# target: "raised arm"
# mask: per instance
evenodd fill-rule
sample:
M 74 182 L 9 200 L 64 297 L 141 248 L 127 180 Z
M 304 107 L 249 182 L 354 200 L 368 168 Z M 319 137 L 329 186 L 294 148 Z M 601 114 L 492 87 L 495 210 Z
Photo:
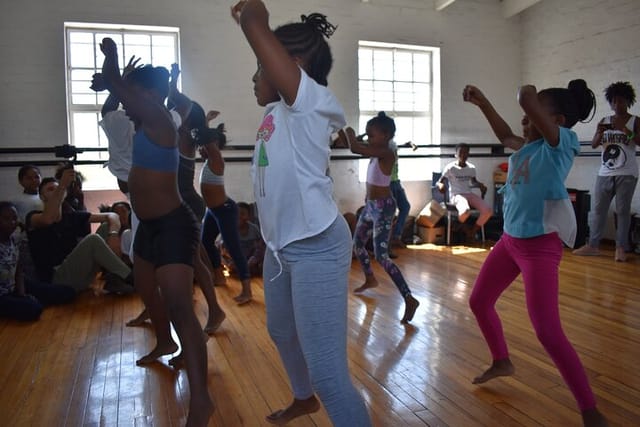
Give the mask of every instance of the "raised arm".
M 67 193 L 67 189 L 71 183 L 75 180 L 75 171 L 72 169 L 65 169 L 60 179 L 59 184 L 49 197 L 47 201 L 44 205 L 44 210 L 40 213 L 35 213 L 30 216 L 29 223 L 29 228 L 42 228 L 57 222 L 62 218 L 62 205 Z
M 261 0 L 242 0 L 232 7 L 231 12 L 232 16 L 240 26 L 257 58 L 261 72 L 279 93 L 287 104 L 291 105 L 295 102 L 301 76 L 299 66 L 283 46 L 269 27 L 269 13 Z
M 559 144 L 559 125 L 552 118 L 542 105 L 539 100 L 536 88 L 532 85 L 521 86 L 518 92 L 518 101 L 528 118 L 539 131 L 548 144 L 554 147 Z
M 177 111 L 181 118 L 183 123 L 185 122 L 191 111 L 192 105 L 192 100 L 179 91 L 177 87 L 178 78 L 180 74 L 180 69 L 177 63 L 171 65 L 169 88 L 169 101 L 174 104 L 174 109 Z
M 119 99 L 111 92 L 110 92 L 101 109 L 101 117 L 104 117 L 108 113 L 117 110 L 120 103 Z M 92 76 L 92 83 L 90 87 L 93 91 L 99 92 L 108 89 L 102 73 L 97 73 Z M 129 73 L 135 69 L 140 67 L 143 65 L 138 65 L 140 58 L 132 56 L 123 71 L 122 77 L 124 78 Z
M 464 101 L 471 103 L 479 107 L 482 112 L 485 116 L 496 136 L 503 146 L 517 150 L 524 145 L 524 139 L 514 134 L 510 127 L 497 112 L 492 105 L 480 90 L 476 87 L 468 84 L 463 91 L 463 97 Z
M 348 141 L 348 146 L 353 153 L 362 155 L 364 157 L 371 157 L 384 158 L 395 157 L 395 151 L 390 147 L 373 147 L 364 143 L 357 138 L 354 130 L 350 126 L 345 130 L 345 134 Z M 343 132 L 342 129 L 339 134 Z
M 115 42 L 109 38 L 104 38 L 100 46 L 105 58 L 103 65 L 102 71 L 108 90 L 116 95 L 122 103 L 130 116 L 134 116 L 142 122 L 145 130 L 154 141 L 163 145 L 175 145 L 175 130 L 173 123 L 165 113 L 165 108 L 161 103 L 150 102 L 148 98 L 138 95 L 135 88 L 122 78 L 119 72 L 117 48 Z M 161 141 L 164 136 L 171 137 L 171 141 Z M 173 131 L 172 135 L 169 130 Z

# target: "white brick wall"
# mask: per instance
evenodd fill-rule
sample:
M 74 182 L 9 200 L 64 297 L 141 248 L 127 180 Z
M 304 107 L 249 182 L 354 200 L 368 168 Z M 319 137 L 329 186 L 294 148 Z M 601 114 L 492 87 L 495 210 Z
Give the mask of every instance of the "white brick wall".
M 344 105 L 349 121 L 354 124 L 357 116 L 357 40 L 368 40 L 441 46 L 442 114 L 442 143 L 495 141 L 479 111 L 461 102 L 461 88 L 468 82 L 481 86 L 514 128 L 519 129 L 520 111 L 515 101 L 515 90 L 522 81 L 541 87 L 566 84 L 571 78 L 584 77 L 598 96 L 598 117 L 609 112 L 601 91 L 612 80 L 630 80 L 640 92 L 640 51 L 636 48 L 640 18 L 640 2 L 636 0 L 543 0 L 515 17 L 505 20 L 498 0 L 459 0 L 441 12 L 434 12 L 432 2 L 420 0 L 376 0 L 366 3 L 355 0 L 267 0 L 273 25 L 296 19 L 299 14 L 317 10 L 324 13 L 340 27 L 331 41 L 335 62 L 329 83 Z M 64 78 L 63 21 L 180 26 L 184 91 L 206 107 L 221 109 L 233 143 L 250 143 L 262 113 L 252 97 L 250 79 L 255 67 L 255 60 L 245 40 L 229 16 L 230 2 L 217 0 L 181 2 L 162 0 L 113 1 L 75 0 L 55 1 L 33 0 L 29 2 L 15 2 L 0 15 L 0 48 L 3 54 L 3 71 L 0 75 L 0 147 L 60 145 L 67 142 L 67 129 Z M 354 210 L 364 195 L 364 187 L 357 183 L 357 164 L 341 160 L 332 165 L 342 209 Z M 229 169 L 229 193 L 238 200 L 252 200 L 247 164 L 232 163 Z M 592 189 L 597 159 L 579 159 L 569 178 L 568 186 Z M 430 194 L 424 183 L 405 183 L 415 212 L 423 206 Z M 6 198 L 18 189 L 15 170 L 0 169 L 0 198 Z M 490 182 L 491 170 L 499 161 L 476 159 L 482 181 Z M 575 127 L 582 139 L 591 139 L 594 123 Z M 637 195 L 633 207 L 640 210 Z
M 3 71 L 0 75 L 0 147 L 59 145 L 67 142 L 67 133 L 64 76 L 63 22 L 67 21 L 176 26 L 180 28 L 184 92 L 207 107 L 220 109 L 228 126 L 230 139 L 237 143 L 251 143 L 262 113 L 255 103 L 250 79 L 255 69 L 255 59 L 240 31 L 228 15 L 231 1 L 193 0 L 185 2 L 162 0 L 142 0 L 130 1 L 62 0 L 56 1 L 32 0 L 28 2 L 12 2 L 11 8 L 5 8 L 0 18 L 0 47 L 3 53 Z M 342 102 L 350 122 L 355 124 L 357 116 L 357 41 L 368 40 L 438 46 L 442 48 L 442 142 L 489 142 L 494 139 L 477 111 L 461 102 L 461 89 L 468 81 L 480 85 L 492 95 L 501 110 L 517 124 L 519 114 L 515 110 L 514 92 L 519 80 L 519 32 L 516 20 L 503 20 L 497 0 L 459 0 L 442 12 L 434 12 L 432 2 L 420 0 L 373 0 L 366 4 L 356 0 L 272 0 L 266 2 L 270 9 L 272 26 L 297 19 L 300 14 L 319 10 L 340 26 L 331 41 L 335 61 L 329 84 Z M 353 210 L 364 196 L 364 188 L 357 184 L 356 162 L 342 162 L 332 165 L 343 208 Z M 238 200 L 252 200 L 248 165 L 233 163 L 229 168 L 229 193 Z M 0 169 L 0 199 L 17 191 L 16 170 Z M 422 208 L 429 192 L 425 185 L 408 185 L 415 210 Z
M 611 83 L 618 81 L 630 81 L 640 97 L 640 49 L 638 44 L 640 32 L 640 0 L 544 0 L 522 13 L 522 32 L 521 46 L 523 82 L 535 84 L 539 88 L 554 86 L 565 87 L 571 79 L 584 78 L 597 96 L 596 118 L 588 124 L 576 124 L 575 129 L 581 140 L 592 140 L 598 120 L 612 113 L 602 91 Z M 577 160 L 568 178 L 567 186 L 593 191 L 599 165 L 599 158 L 582 158 Z M 615 237 L 613 225 L 613 214 L 611 211 L 605 237 L 611 239 Z M 640 214 L 640 190 L 636 190 L 631 210 Z M 640 104 L 636 103 L 631 109 L 632 114 L 640 115 Z M 583 150 L 591 151 L 589 147 Z

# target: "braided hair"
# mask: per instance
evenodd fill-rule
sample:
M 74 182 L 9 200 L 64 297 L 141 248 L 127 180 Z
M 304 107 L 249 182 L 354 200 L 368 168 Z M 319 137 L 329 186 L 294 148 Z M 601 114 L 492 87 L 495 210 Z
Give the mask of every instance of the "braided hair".
M 325 38 L 331 37 L 335 31 L 337 27 L 328 22 L 326 16 L 318 13 L 313 13 L 308 16 L 304 15 L 301 16 L 301 22 L 285 24 L 277 28 L 274 33 L 277 38 L 283 45 L 291 56 L 301 58 L 303 62 L 303 67 L 310 77 L 314 79 L 319 85 L 328 86 L 327 78 L 332 66 L 333 60 L 330 48 Z

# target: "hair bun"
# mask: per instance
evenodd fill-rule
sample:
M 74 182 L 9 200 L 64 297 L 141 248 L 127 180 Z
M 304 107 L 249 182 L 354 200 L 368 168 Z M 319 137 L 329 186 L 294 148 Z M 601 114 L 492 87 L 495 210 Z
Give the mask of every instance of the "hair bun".
M 383 118 L 387 117 L 386 113 L 384 111 L 380 111 L 377 116 L 377 117 L 382 118 Z
M 333 35 L 337 27 L 328 22 L 326 15 L 318 13 L 311 13 L 309 16 L 301 15 L 301 19 L 302 23 L 308 24 L 321 33 L 326 37 L 329 38 Z

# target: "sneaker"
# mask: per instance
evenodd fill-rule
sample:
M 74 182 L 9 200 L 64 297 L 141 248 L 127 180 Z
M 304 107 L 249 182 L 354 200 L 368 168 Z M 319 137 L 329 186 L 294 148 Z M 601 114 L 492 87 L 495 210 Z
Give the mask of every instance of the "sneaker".
M 577 249 L 572 252 L 574 255 L 583 256 L 597 256 L 601 255 L 599 249 L 592 247 L 587 244 Z
M 627 258 L 625 251 L 623 247 L 616 247 L 615 254 L 614 258 L 616 262 L 625 262 Z

